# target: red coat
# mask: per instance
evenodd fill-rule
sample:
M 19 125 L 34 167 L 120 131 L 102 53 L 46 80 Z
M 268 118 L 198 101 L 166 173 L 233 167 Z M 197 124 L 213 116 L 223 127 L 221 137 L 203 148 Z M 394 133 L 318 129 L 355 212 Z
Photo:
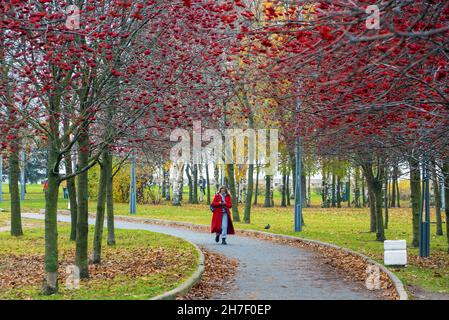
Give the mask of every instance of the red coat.
M 214 206 L 214 210 L 212 218 L 211 229 L 211 233 L 221 233 L 222 216 L 223 212 L 221 203 L 222 199 L 221 194 L 216 194 L 211 205 Z M 227 234 L 235 234 L 235 232 L 232 221 L 230 211 L 232 207 L 232 200 L 229 194 L 225 198 L 225 204 L 226 210 L 228 217 L 228 230 Z

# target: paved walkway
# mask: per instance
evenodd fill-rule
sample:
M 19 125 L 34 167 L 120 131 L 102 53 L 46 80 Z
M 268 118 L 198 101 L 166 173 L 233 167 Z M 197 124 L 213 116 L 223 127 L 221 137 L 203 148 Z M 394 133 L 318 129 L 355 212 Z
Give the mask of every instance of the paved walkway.
M 227 291 L 217 295 L 212 299 L 246 299 L 255 300 L 260 299 L 281 300 L 323 299 L 336 300 L 340 299 L 363 300 L 380 299 L 379 295 L 375 292 L 367 290 L 362 284 L 343 279 L 342 274 L 328 265 L 323 263 L 315 254 L 307 250 L 286 245 L 282 245 L 262 240 L 240 236 L 231 236 L 228 240 L 228 246 L 214 243 L 213 235 L 196 231 L 178 228 L 116 220 L 116 228 L 125 229 L 146 230 L 180 237 L 230 258 L 238 260 L 239 264 L 234 285 Z M 29 214 L 23 214 L 23 217 L 43 219 L 43 215 Z M 58 216 L 58 220 L 68 222 L 70 221 L 70 216 Z M 89 223 L 93 224 L 94 220 L 90 218 Z

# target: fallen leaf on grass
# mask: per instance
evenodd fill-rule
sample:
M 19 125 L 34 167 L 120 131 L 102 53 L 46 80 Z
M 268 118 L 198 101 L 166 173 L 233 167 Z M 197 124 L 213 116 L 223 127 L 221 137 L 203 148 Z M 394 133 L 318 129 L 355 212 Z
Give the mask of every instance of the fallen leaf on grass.
M 97 265 L 89 264 L 89 269 L 90 279 L 83 282 L 87 286 L 91 281 L 112 279 L 118 276 L 125 276 L 132 279 L 157 274 L 166 274 L 178 279 L 183 277 L 183 275 L 173 271 L 185 266 L 185 262 L 192 258 L 190 253 L 161 248 L 151 249 L 142 248 L 126 249 L 121 248 L 120 250 L 104 250 L 101 264 Z M 23 255 L 8 254 L 1 256 L 2 271 L 0 274 L 0 289 L 17 289 L 32 285 L 40 285 L 44 276 L 44 272 L 43 268 L 44 258 L 43 254 Z M 59 282 L 64 284 L 66 276 L 65 271 L 67 266 L 73 264 L 74 258 L 74 250 L 68 250 L 60 253 L 59 272 Z

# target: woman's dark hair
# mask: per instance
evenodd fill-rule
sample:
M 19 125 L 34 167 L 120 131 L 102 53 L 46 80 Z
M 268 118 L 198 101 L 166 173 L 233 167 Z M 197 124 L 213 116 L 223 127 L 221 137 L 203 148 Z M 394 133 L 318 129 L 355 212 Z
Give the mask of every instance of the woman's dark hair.
M 221 186 L 219 189 L 218 193 L 221 193 L 221 190 L 224 189 L 226 190 L 226 194 L 229 195 L 230 195 L 229 189 L 225 186 Z

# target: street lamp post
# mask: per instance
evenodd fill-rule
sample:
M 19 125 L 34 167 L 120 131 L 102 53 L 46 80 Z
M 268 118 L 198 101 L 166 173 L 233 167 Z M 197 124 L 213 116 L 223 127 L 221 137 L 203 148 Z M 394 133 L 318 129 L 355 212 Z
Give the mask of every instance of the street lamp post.
M 422 195 L 420 215 L 420 257 L 430 257 L 430 199 L 429 172 L 427 160 L 425 156 L 422 163 Z
M 133 153 L 132 159 L 131 174 L 130 193 L 130 214 L 136 214 L 136 161 L 135 156 Z
M 302 232 L 302 180 L 301 182 L 302 176 L 302 146 L 301 139 L 299 136 L 296 140 L 296 171 L 295 175 L 296 175 L 295 198 L 295 209 L 294 216 L 295 232 Z
M 295 198 L 294 221 L 294 232 L 302 232 L 302 206 L 303 208 L 302 199 L 302 142 L 298 131 L 295 144 L 296 150 L 296 170 L 295 174 L 296 178 L 295 189 Z M 296 114 L 299 115 L 301 107 L 301 101 L 299 97 L 301 93 L 302 89 L 302 85 L 301 80 L 298 80 L 298 100 L 296 108 Z M 303 18 L 302 13 L 302 6 L 299 6 L 298 11 L 298 20 L 302 21 Z

